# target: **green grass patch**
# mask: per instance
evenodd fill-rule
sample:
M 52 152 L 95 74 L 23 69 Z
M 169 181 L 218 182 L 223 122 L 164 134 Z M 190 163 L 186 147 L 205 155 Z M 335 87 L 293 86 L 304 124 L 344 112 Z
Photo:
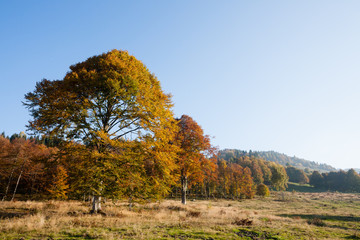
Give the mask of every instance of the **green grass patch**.
M 322 191 L 308 184 L 301 184 L 289 182 L 288 185 L 287 191 L 291 192 L 295 191 L 296 192 L 307 192 L 311 193 L 320 192 Z

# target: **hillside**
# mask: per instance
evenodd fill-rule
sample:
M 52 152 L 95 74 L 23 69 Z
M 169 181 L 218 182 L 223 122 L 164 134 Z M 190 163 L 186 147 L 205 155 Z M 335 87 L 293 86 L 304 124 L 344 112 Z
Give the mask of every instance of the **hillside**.
M 220 158 L 227 160 L 231 158 L 236 158 L 244 155 L 251 156 L 259 157 L 269 161 L 275 162 L 280 164 L 284 166 L 290 165 L 300 169 L 308 169 L 313 172 L 314 170 L 322 172 L 337 171 L 335 168 L 329 165 L 325 164 L 318 163 L 295 157 L 291 157 L 284 154 L 273 151 L 248 151 L 250 152 L 234 149 L 225 149 L 220 151 Z

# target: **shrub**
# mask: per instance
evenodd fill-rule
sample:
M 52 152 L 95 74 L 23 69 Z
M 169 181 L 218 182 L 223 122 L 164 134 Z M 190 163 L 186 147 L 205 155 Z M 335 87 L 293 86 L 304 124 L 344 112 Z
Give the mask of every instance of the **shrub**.
M 266 197 L 270 195 L 270 192 L 268 187 L 264 184 L 259 184 L 257 187 L 256 195 L 263 196 L 261 197 Z

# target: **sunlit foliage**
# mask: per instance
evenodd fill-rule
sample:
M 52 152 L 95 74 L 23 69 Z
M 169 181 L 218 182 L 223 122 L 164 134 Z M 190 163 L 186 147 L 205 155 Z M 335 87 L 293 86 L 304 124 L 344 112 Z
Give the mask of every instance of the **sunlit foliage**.
M 144 198 L 162 196 L 168 192 L 174 168 L 174 147 L 171 143 L 176 129 L 171 109 L 172 105 L 170 96 L 163 93 L 156 77 L 146 68 L 144 64 L 124 51 L 113 50 L 107 53 L 92 57 L 83 62 L 70 66 L 71 71 L 61 80 L 50 81 L 45 79 L 37 83 L 34 91 L 27 94 L 25 104 L 33 118 L 29 123 L 29 129 L 36 134 L 40 133 L 52 137 L 62 138 L 61 154 L 69 156 L 72 166 L 71 170 L 76 171 L 77 188 L 84 192 L 89 192 L 98 197 L 110 195 Z

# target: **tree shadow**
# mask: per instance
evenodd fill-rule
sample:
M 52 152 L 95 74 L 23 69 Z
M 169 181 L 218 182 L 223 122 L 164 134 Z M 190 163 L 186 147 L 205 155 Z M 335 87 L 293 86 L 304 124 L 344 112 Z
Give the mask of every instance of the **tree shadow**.
M 309 220 L 310 219 L 315 219 L 315 218 L 323 220 L 334 221 L 354 222 L 358 222 L 360 221 L 360 217 L 350 216 L 344 216 L 330 215 L 326 215 L 308 214 L 282 214 L 278 216 L 284 217 L 295 218 L 300 218 Z
M 23 217 L 30 214 L 32 213 L 16 212 L 6 212 L 0 211 L 0 219 L 10 219 L 14 218 Z
M 318 220 L 323 224 L 321 225 L 314 224 L 315 225 L 324 227 L 335 228 L 346 230 L 358 230 L 358 227 L 352 227 L 342 226 L 335 223 L 337 221 L 340 222 L 351 222 L 356 223 L 360 221 L 360 217 L 348 216 L 327 215 L 307 214 L 282 214 L 277 216 L 295 218 L 300 218 L 308 220 L 308 224 L 313 224 L 313 220 Z M 321 222 L 324 220 L 335 222 L 331 224 Z
M 18 218 L 23 217 L 29 215 L 33 215 L 38 212 L 37 211 L 36 209 L 20 208 L 8 208 L 4 209 L 0 209 L 0 219 L 7 219 Z

